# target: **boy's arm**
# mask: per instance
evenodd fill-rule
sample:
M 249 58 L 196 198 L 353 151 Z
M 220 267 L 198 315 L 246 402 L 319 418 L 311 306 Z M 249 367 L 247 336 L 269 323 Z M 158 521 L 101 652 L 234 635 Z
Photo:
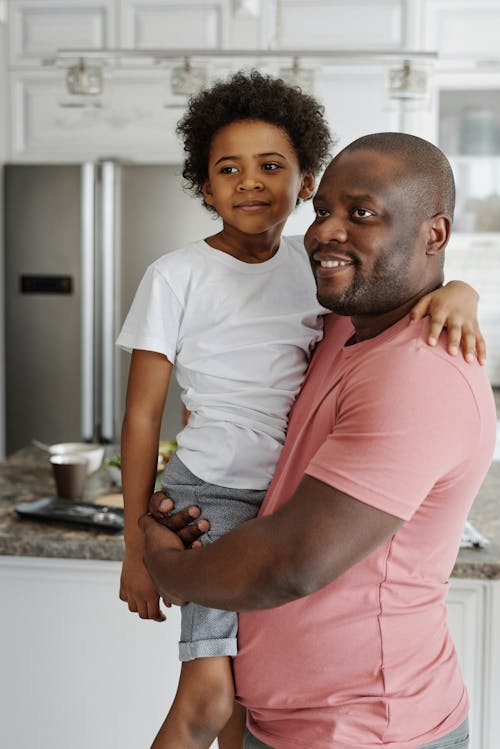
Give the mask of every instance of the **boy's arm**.
M 429 314 L 431 320 L 428 339 L 429 345 L 435 345 L 443 328 L 447 328 L 448 338 L 448 352 L 452 355 L 456 355 L 461 344 L 464 357 L 467 361 L 472 361 L 476 356 L 480 364 L 484 365 L 486 361 L 486 345 L 479 327 L 477 311 L 479 297 L 476 291 L 468 284 L 462 281 L 454 280 L 442 287 L 422 297 L 410 312 L 410 320 L 417 320 Z
M 153 491 L 156 477 L 161 420 L 172 368 L 172 364 L 162 354 L 141 350 L 133 350 L 127 390 L 126 411 L 122 429 L 121 450 L 122 482 L 124 500 L 125 530 L 125 553 L 120 584 L 120 598 L 128 604 L 130 611 L 138 613 L 141 618 L 161 621 L 165 618 L 159 607 L 159 595 L 143 563 L 144 545 L 144 536 L 138 525 L 138 520 L 147 510 L 150 497 Z

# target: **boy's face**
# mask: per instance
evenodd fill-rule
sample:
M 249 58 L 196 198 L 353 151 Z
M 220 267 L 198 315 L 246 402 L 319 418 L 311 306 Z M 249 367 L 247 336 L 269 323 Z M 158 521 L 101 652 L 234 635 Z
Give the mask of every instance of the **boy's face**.
M 296 153 L 285 131 L 276 126 L 260 120 L 245 120 L 229 124 L 217 132 L 213 139 L 209 156 L 208 177 L 203 189 L 205 202 L 214 207 L 222 219 L 226 228 L 231 227 L 244 234 L 259 234 L 275 228 L 281 231 L 286 220 L 295 207 L 297 198 L 305 199 L 311 196 L 314 186 L 313 174 L 302 174 Z

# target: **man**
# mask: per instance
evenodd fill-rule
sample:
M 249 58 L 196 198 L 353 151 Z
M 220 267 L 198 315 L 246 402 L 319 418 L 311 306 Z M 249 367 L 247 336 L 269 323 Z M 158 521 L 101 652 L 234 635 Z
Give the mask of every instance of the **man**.
M 443 340 L 434 348 L 426 346 L 427 321 L 408 324 L 407 313 L 419 298 L 442 284 L 444 250 L 449 239 L 454 205 L 454 182 L 449 164 L 438 148 L 419 138 L 399 133 L 383 133 L 362 137 L 342 151 L 327 168 L 314 201 L 316 217 L 305 238 L 317 284 L 319 301 L 338 315 L 329 315 L 323 340 L 314 355 L 305 385 L 293 409 L 283 454 L 259 519 L 247 522 L 206 549 L 186 552 L 176 536 L 150 517 L 141 520 L 146 536 L 146 562 L 159 591 L 174 602 L 182 599 L 240 612 L 239 651 L 234 663 L 237 694 L 247 708 L 250 734 L 245 746 L 284 749 L 440 748 L 451 745 L 463 749 L 468 745 L 467 696 L 446 624 L 445 598 L 465 519 L 492 457 L 496 427 L 494 402 L 484 369 L 447 355 Z M 203 520 L 180 534 L 187 543 L 208 526 Z M 151 509 L 157 518 L 160 498 L 155 497 Z M 170 524 L 175 529 L 185 522 L 179 515 Z

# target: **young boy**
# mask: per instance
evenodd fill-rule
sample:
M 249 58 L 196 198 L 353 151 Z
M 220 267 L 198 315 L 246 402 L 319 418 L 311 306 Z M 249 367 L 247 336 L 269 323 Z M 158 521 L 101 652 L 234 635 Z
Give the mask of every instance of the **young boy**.
M 212 528 L 203 540 L 207 543 L 256 515 L 278 460 L 286 432 L 288 412 L 300 388 L 312 349 L 322 334 L 321 315 L 327 312 L 317 304 L 315 284 L 301 238 L 282 238 L 284 224 L 298 202 L 312 197 L 316 176 L 328 157 L 330 137 L 321 106 L 312 98 L 278 80 L 255 73 L 236 75 L 193 98 L 179 128 L 187 155 L 183 175 L 191 189 L 222 219 L 222 231 L 162 257 L 147 269 L 117 343 L 133 350 L 122 439 L 122 466 L 125 507 L 125 552 L 120 595 L 142 618 L 163 619 L 157 593 L 143 563 L 143 541 L 136 521 L 146 512 L 155 477 L 161 417 L 173 365 L 190 418 L 178 438 L 178 452 L 168 463 L 163 479 L 164 490 L 175 503 L 175 509 L 199 503 Z M 236 653 L 237 617 L 235 613 L 208 609 L 189 603 L 183 606 L 180 644 L 181 674 L 176 698 L 154 742 L 153 749 L 208 747 L 218 735 L 220 749 L 242 747 L 242 708 L 233 713 L 234 695 L 230 657 Z M 454 291 L 435 292 L 441 301 L 440 318 Z M 459 305 L 468 301 L 471 291 L 458 292 Z

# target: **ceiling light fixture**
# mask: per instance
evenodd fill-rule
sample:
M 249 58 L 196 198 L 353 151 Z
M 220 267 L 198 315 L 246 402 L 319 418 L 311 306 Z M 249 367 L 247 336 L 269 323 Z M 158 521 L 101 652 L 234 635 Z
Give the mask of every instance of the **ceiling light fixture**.
M 298 58 L 293 58 L 292 68 L 279 68 L 279 76 L 287 85 L 298 87 L 306 92 L 313 93 L 315 77 L 314 70 L 311 68 L 306 68 L 301 65 Z
M 100 67 L 94 66 L 88 66 L 83 58 L 79 60 L 78 64 L 68 68 L 66 75 L 66 84 L 68 93 L 76 95 L 100 95 L 102 92 L 102 72 Z
M 410 60 L 404 60 L 402 66 L 395 68 L 390 68 L 388 72 L 388 86 L 389 98 L 397 100 L 410 101 L 426 99 L 428 95 L 428 72 L 423 68 L 417 68 L 412 64 Z
M 207 78 L 207 74 L 205 68 L 193 66 L 187 57 L 183 65 L 172 68 L 170 82 L 172 94 L 177 95 L 190 96 L 196 93 L 206 86 Z

